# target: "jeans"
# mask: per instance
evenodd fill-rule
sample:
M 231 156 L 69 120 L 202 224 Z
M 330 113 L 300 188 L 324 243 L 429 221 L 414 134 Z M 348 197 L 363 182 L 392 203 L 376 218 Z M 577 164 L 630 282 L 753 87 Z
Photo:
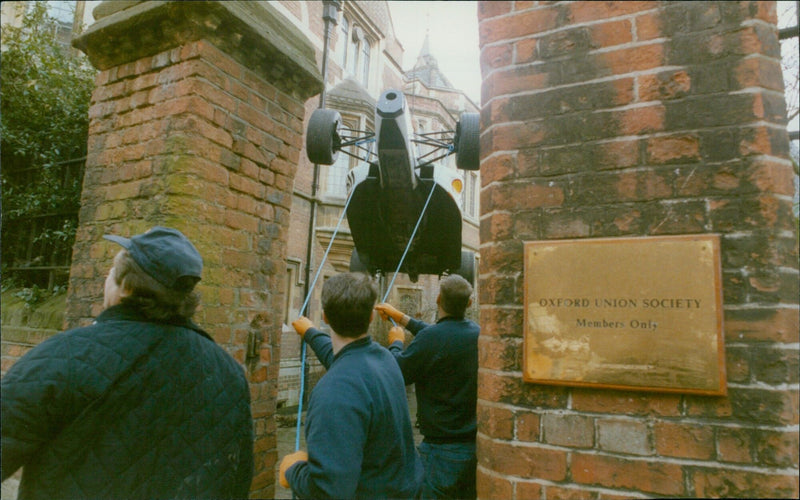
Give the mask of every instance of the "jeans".
M 476 469 L 477 465 L 476 452 L 476 446 L 474 442 L 465 442 L 434 444 L 423 441 L 418 448 L 425 471 L 425 479 L 421 498 L 441 498 L 472 499 L 476 498 Z

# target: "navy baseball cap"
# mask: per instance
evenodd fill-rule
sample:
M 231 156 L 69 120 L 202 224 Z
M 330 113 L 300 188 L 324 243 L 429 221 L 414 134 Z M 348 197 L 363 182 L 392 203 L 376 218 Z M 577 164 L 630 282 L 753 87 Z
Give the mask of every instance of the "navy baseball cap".
M 174 290 L 189 292 L 200 279 L 203 266 L 203 259 L 193 244 L 179 230 L 157 226 L 144 233 L 129 238 L 113 235 L 103 235 L 105 239 L 117 243 L 126 249 L 134 260 L 142 269 L 147 274 L 166 287 Z

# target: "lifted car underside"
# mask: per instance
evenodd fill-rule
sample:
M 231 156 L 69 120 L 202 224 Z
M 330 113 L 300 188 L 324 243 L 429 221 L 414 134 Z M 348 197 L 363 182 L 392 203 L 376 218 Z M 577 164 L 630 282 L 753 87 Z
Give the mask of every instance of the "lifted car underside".
M 407 274 L 414 282 L 420 274 L 436 274 L 460 273 L 474 282 L 474 255 L 461 249 L 462 218 L 460 194 L 463 184 L 456 170 L 435 163 L 454 152 L 458 169 L 477 170 L 479 166 L 479 116 L 475 113 L 463 113 L 455 130 L 413 136 L 410 117 L 404 95 L 397 90 L 387 90 L 381 96 L 376 107 L 374 132 L 341 129 L 338 111 L 317 109 L 309 122 L 307 138 L 307 153 L 311 162 L 332 165 L 340 152 L 354 156 L 365 162 L 349 172 L 347 182 L 350 199 L 346 214 L 355 246 L 350 267 L 354 271 L 365 271 L 372 274 L 399 271 Z M 421 145 L 430 151 L 418 159 L 414 154 L 417 145 Z M 375 141 L 377 153 L 373 153 L 363 145 Z M 363 157 L 348 151 L 348 145 L 363 153 Z

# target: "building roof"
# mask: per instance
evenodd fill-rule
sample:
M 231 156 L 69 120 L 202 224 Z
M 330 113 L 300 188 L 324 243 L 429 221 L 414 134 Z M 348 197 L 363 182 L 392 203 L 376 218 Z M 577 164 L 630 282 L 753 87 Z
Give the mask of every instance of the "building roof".
M 375 99 L 372 98 L 367 90 L 357 81 L 350 77 L 348 77 L 328 91 L 328 96 L 355 103 L 362 103 L 368 106 L 374 107 L 376 103 Z
M 368 123 L 372 122 L 375 108 L 377 102 L 361 84 L 353 79 L 348 77 L 327 92 L 327 96 L 331 107 L 343 112 L 362 113 L 367 117 Z
M 430 49 L 429 35 L 426 33 L 424 42 L 413 68 L 404 74 L 407 80 L 420 79 L 427 87 L 437 87 L 451 89 L 455 89 L 445 75 L 439 70 L 438 63 L 435 57 L 431 54 Z

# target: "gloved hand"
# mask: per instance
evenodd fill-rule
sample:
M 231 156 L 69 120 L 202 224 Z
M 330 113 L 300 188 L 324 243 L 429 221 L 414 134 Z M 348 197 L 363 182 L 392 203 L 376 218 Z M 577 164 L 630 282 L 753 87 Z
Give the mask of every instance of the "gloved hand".
M 386 320 L 390 318 L 399 324 L 405 315 L 405 314 L 394 307 L 388 303 L 382 303 L 375 306 L 375 310 L 379 313 L 382 319 Z
M 286 473 L 289 468 L 298 462 L 303 461 L 308 461 L 308 453 L 304 451 L 296 451 L 296 452 L 286 455 L 282 460 L 279 467 L 279 481 L 282 487 L 287 488 L 291 488 L 286 478 Z
M 390 345 L 396 341 L 405 342 L 405 333 L 402 327 L 394 326 L 389 330 L 388 335 L 388 341 Z
M 299 318 L 292 322 L 292 325 L 298 334 L 303 338 L 305 334 L 308 329 L 314 327 L 314 325 L 311 320 L 304 316 L 299 317 Z

